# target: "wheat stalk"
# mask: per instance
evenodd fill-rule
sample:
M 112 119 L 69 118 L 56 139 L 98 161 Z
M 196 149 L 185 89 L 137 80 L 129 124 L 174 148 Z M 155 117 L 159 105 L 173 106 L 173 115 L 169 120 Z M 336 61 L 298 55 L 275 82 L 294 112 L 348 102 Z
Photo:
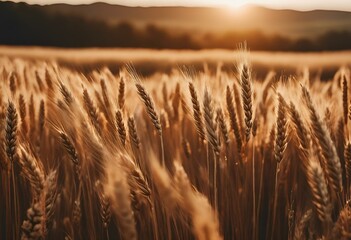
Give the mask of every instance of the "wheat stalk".
M 139 83 L 135 83 L 136 86 L 139 97 L 140 96 L 146 107 L 146 108 L 148 115 L 157 131 L 160 137 L 162 160 L 162 165 L 164 166 L 165 164 L 164 147 L 162 131 L 162 127 L 157 114 L 156 113 L 154 106 L 154 102 L 146 91 L 146 89 Z M 138 79 L 139 78 L 134 79 L 137 81 Z
M 321 121 L 314 107 L 309 93 L 307 89 L 303 85 L 302 87 L 303 96 L 306 102 L 307 106 L 309 110 L 310 116 L 313 132 L 315 136 L 319 143 L 319 145 L 322 151 L 323 158 L 323 162 L 325 166 L 324 170 L 325 169 L 329 184 L 330 184 L 336 193 L 342 191 L 342 183 L 341 166 L 339 158 L 337 155 L 335 147 L 330 137 L 329 133 L 324 126 Z
M 287 130 L 286 107 L 286 103 L 282 96 L 278 92 L 278 108 L 277 115 L 275 136 L 274 147 L 274 157 L 277 163 L 275 179 L 275 183 L 274 196 L 273 206 L 272 235 L 275 234 L 275 230 L 277 206 L 278 197 L 279 191 L 278 192 L 279 186 L 279 182 L 280 164 L 283 159 L 285 150 L 286 149 L 287 139 Z

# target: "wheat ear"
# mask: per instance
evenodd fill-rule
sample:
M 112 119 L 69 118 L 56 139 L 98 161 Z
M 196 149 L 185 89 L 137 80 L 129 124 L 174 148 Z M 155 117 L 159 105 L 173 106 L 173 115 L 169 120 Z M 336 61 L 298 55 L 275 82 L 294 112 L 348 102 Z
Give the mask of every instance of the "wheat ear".
M 184 169 L 179 163 L 175 162 L 175 173 L 174 180 L 176 188 L 182 196 L 182 202 L 181 206 L 191 217 L 193 225 L 193 231 L 197 239 L 220 240 L 222 238 L 219 232 L 219 222 L 217 218 L 216 213 L 211 207 L 208 201 L 202 194 L 194 192 L 191 186 L 191 184 L 186 173 L 185 173 Z
M 158 115 L 157 114 L 154 107 L 154 103 L 153 101 L 142 85 L 138 83 L 136 83 L 137 90 L 139 95 L 144 103 L 146 107 L 147 112 L 151 120 L 159 135 L 162 135 L 162 130 Z
M 27 211 L 27 216 L 28 220 L 25 220 L 22 225 L 22 235 L 21 239 L 24 240 L 38 240 L 43 238 L 43 212 L 41 208 L 40 203 L 34 203 Z
M 28 131 L 28 127 L 26 117 L 27 113 L 26 109 L 26 105 L 24 97 L 21 93 L 19 96 L 19 101 L 18 99 L 20 113 L 21 123 L 21 128 L 24 135 L 26 135 Z
M 110 109 L 110 101 L 108 95 L 108 93 L 105 81 L 104 79 L 101 79 L 100 84 L 102 95 L 104 102 L 105 107 L 106 109 Z
M 141 84 L 137 82 L 136 84 L 137 90 L 138 93 L 144 103 L 144 104 L 146 107 L 147 112 L 150 118 L 160 137 L 162 160 L 162 165 L 165 166 L 164 146 L 161 123 L 160 122 L 158 115 L 157 115 L 154 107 L 154 103 L 149 94 L 147 93 L 145 88 Z M 135 80 L 137 81 L 138 79 L 136 78 Z
M 120 140 L 123 146 L 125 146 L 126 138 L 126 131 L 125 126 L 123 120 L 122 114 L 120 110 L 117 110 L 116 115 L 116 123 L 117 127 Z
M 47 85 L 49 90 L 51 91 L 54 90 L 53 80 L 51 75 L 48 69 L 49 68 L 45 68 L 45 79 L 46 85 Z
M 189 82 L 189 89 L 191 97 L 191 99 L 193 107 L 193 118 L 194 118 L 197 131 L 201 140 L 205 140 L 205 133 L 202 118 L 202 114 L 199 102 L 195 88 L 192 82 Z
M 216 125 L 215 127 L 213 112 L 212 101 L 211 97 L 209 93 L 206 88 L 204 95 L 204 104 L 203 102 L 204 108 L 204 115 L 205 123 L 208 139 L 214 151 L 217 156 L 220 154 L 220 149 L 219 144 L 218 137 L 216 133 Z
M 137 132 L 135 121 L 133 117 L 129 117 L 128 120 L 128 127 L 129 137 L 131 142 L 136 149 L 139 149 L 140 147 L 140 139 Z
M 305 230 L 308 225 L 309 222 L 312 216 L 312 209 L 309 209 L 304 213 L 298 222 L 298 224 L 295 228 L 294 239 L 296 240 L 303 239 L 303 238 L 305 235 Z
M 286 148 L 287 140 L 287 132 L 286 103 L 283 97 L 278 92 L 278 110 L 276 124 L 276 131 L 275 144 L 274 149 L 275 159 L 278 163 L 278 164 L 282 161 L 284 152 Z
M 324 170 L 325 169 L 328 181 L 331 186 L 335 192 L 341 192 L 343 187 L 342 188 L 342 183 L 341 164 L 334 145 L 330 137 L 329 133 L 326 129 L 325 125 L 323 125 L 314 107 L 309 93 L 307 89 L 302 85 L 302 92 L 308 108 L 309 110 L 310 116 L 313 132 L 315 136 L 319 143 L 319 145 L 322 151 L 324 166 L 325 164 Z
M 241 136 L 238 122 L 234 105 L 232 93 L 229 87 L 230 86 L 227 86 L 226 93 L 226 98 L 227 110 L 229 114 L 231 124 L 231 128 L 233 129 L 235 137 L 237 143 L 237 147 L 240 154 L 242 147 L 242 140 Z
M 318 218 L 323 222 L 327 222 L 331 221 L 331 205 L 327 186 L 322 169 L 318 162 L 314 161 L 311 161 L 308 168 L 307 173 L 307 180 L 311 190 L 313 199 L 313 203 L 318 215 Z
M 17 78 L 15 73 L 13 72 L 11 72 L 9 79 L 9 87 L 12 94 L 14 95 L 16 94 L 17 86 L 16 82 Z
M 69 137 L 68 138 L 67 134 L 61 131 L 62 132 L 59 132 L 61 140 L 61 141 L 67 152 L 69 156 L 75 167 L 76 172 L 79 178 L 80 178 L 80 165 L 78 155 L 75 147 L 73 143 Z
M 220 108 L 221 107 L 217 108 L 217 118 L 218 124 L 220 128 L 223 139 L 226 146 L 228 147 L 228 146 L 230 142 L 228 131 L 227 125 L 224 118 L 222 109 Z
M 69 106 L 73 103 L 74 99 L 71 93 L 65 85 L 61 82 L 60 81 L 59 88 L 60 86 L 60 91 L 62 95 L 67 106 Z
M 44 100 L 41 100 L 40 103 L 39 112 L 39 116 L 38 120 L 39 118 L 38 124 L 39 122 L 39 127 L 38 125 L 40 136 L 44 132 L 45 118 L 45 104 Z
M 111 206 L 109 197 L 107 197 L 101 188 L 102 187 L 99 181 L 98 180 L 95 184 L 96 191 L 99 199 L 100 207 L 100 213 L 102 220 L 104 228 L 106 228 L 107 229 L 109 224 L 111 220 L 111 216 L 112 214 L 111 210 Z
M 84 88 L 83 93 L 84 105 L 89 117 L 92 124 L 98 133 L 101 133 L 101 127 L 98 112 L 92 100 L 89 95 L 88 91 L 85 89 Z
M 345 74 L 343 74 L 342 77 L 343 78 L 342 83 L 342 98 L 343 108 L 344 120 L 345 124 L 347 124 L 348 118 L 348 85 L 347 80 L 345 76 Z
M 35 197 L 38 198 L 41 194 L 44 188 L 45 183 L 45 179 L 43 169 L 39 167 L 39 161 L 33 155 L 29 154 L 25 148 L 21 146 L 20 148 L 21 150 L 21 156 L 20 161 L 19 161 L 23 172 L 25 176 L 28 180 L 33 188 L 35 192 Z
M 15 161 L 17 157 L 17 128 L 18 118 L 16 109 L 13 103 L 9 102 L 7 109 L 6 122 L 6 129 L 5 127 L 6 134 L 5 141 L 6 151 L 7 155 L 11 162 Z
M 297 134 L 298 139 L 301 146 L 302 150 L 306 152 L 310 148 L 311 142 L 311 140 L 309 134 L 305 125 L 300 115 L 295 106 L 292 102 L 290 102 L 289 111 L 294 128 Z
M 179 117 L 179 108 L 181 97 L 180 88 L 180 84 L 178 83 L 177 82 L 174 94 L 172 101 L 172 105 L 174 117 L 177 121 Z
M 250 136 L 252 125 L 252 116 L 253 112 L 252 107 L 252 96 L 251 81 L 251 77 L 249 68 L 244 64 L 241 73 L 240 78 L 241 76 L 241 80 L 242 102 L 245 116 L 244 120 L 245 120 L 246 129 L 245 131 L 246 141 L 248 142 L 249 138 L 250 140 Z
M 118 223 L 120 230 L 121 236 L 122 234 L 123 239 L 136 240 L 137 238 L 137 233 L 135 223 L 134 214 L 131 207 L 130 196 L 130 191 L 125 181 L 116 179 L 113 184 L 114 191 L 111 197 L 113 201 L 113 208 L 116 215 L 118 219 Z
M 341 211 L 337 220 L 333 228 L 332 235 L 328 238 L 331 239 L 340 239 L 344 240 L 349 239 L 351 238 L 351 208 L 348 202 Z
M 275 180 L 274 199 L 273 206 L 272 236 L 273 236 L 275 228 L 276 213 L 277 209 L 277 205 L 279 190 L 278 192 L 279 186 L 279 179 L 280 167 L 280 163 L 283 159 L 284 153 L 286 148 L 287 138 L 287 134 L 286 130 L 287 130 L 286 107 L 286 103 L 282 96 L 278 92 L 278 107 L 276 125 L 276 132 L 274 144 L 274 157 L 277 163 L 276 171 Z
M 345 169 L 347 184 L 347 191 L 349 191 L 349 189 L 351 182 L 351 143 L 349 142 L 348 142 L 345 147 L 344 150 Z
M 122 76 L 119 83 L 119 85 L 118 100 L 118 104 L 119 108 L 123 110 L 125 103 L 125 84 L 124 79 Z
M 51 171 L 47 176 L 45 182 L 45 218 L 47 223 L 50 223 L 52 220 L 55 212 L 57 196 L 58 196 L 57 175 L 56 171 Z

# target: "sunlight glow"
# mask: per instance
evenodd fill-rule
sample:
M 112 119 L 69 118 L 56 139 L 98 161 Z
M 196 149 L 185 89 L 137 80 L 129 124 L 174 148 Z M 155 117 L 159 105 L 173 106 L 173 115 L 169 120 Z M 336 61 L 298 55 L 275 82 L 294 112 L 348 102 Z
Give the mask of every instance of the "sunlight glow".
M 225 4 L 232 10 L 236 11 L 244 5 L 245 5 L 246 1 L 231 1 L 233 2 L 229 2 L 228 4 Z
M 241 15 L 245 13 L 245 7 L 247 2 L 245 1 L 232 1 L 229 3 L 225 4 L 224 8 L 228 11 L 230 15 Z

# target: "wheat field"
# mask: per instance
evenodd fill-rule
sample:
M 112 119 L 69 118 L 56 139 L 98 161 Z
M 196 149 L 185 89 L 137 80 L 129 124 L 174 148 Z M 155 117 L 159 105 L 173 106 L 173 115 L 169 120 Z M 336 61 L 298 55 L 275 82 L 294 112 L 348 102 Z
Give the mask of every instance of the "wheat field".
M 233 64 L 232 72 L 223 71 L 220 66 L 214 72 L 207 69 L 196 71 L 190 67 L 175 67 L 171 72 L 143 77 L 133 65 L 127 63 L 116 75 L 107 68 L 97 68 L 87 73 L 60 65 L 54 61 L 0 58 L 0 124 L 1 128 L 0 167 L 0 239 L 13 239 L 185 239 L 213 240 L 218 239 L 351 239 L 351 204 L 350 200 L 351 160 L 350 124 L 351 120 L 350 89 L 350 70 L 342 65 L 329 82 L 310 77 L 308 69 L 291 77 L 271 71 L 263 78 L 258 78 L 248 58 L 244 55 Z

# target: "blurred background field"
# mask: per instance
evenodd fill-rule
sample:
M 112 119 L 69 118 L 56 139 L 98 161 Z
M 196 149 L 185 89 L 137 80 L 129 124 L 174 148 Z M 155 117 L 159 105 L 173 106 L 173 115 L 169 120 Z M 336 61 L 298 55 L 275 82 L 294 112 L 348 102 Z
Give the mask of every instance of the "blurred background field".
M 39 48 L 41 47 L 14 47 L 2 46 L 0 49 L 0 56 L 12 59 L 21 58 L 35 62 L 39 60 L 44 60 L 50 62 L 56 62 L 63 66 L 77 70 L 83 73 L 88 73 L 94 70 L 108 67 L 114 73 L 118 73 L 120 69 L 129 63 L 133 64 L 138 71 L 145 76 L 149 76 L 158 73 L 162 73 L 166 74 L 178 69 L 184 65 L 198 71 L 206 70 L 215 73 L 219 67 L 226 72 L 234 72 L 236 63 L 240 61 L 244 57 L 240 51 L 218 49 L 196 50 L 166 50 L 144 49 L 89 48 L 83 49 Z M 310 52 L 306 53 L 296 52 L 281 52 L 251 51 L 249 55 L 249 59 L 254 69 L 254 73 L 256 77 L 261 79 L 265 77 L 269 71 L 274 71 L 280 75 L 288 76 L 293 75 L 297 76 L 302 75 L 304 71 L 308 70 L 311 78 L 320 78 L 324 80 L 332 79 L 336 71 L 341 67 L 351 67 L 351 51 L 327 52 Z

